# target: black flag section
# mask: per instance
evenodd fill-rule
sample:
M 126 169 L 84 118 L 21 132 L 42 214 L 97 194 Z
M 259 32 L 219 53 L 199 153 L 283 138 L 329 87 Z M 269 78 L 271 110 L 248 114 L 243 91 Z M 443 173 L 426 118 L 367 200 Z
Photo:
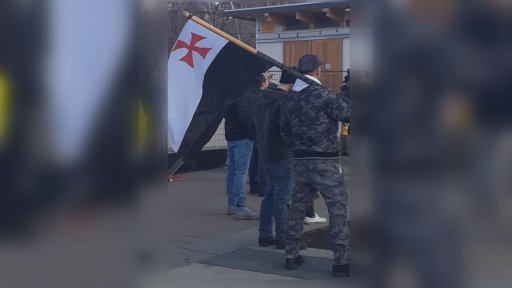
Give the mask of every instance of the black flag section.
M 245 94 L 250 88 L 257 76 L 272 67 L 273 65 L 264 59 L 250 53 L 234 44 L 229 42 L 222 49 L 209 67 L 205 75 L 203 86 L 203 95 L 190 124 L 186 132 L 178 153 L 182 157 L 187 161 L 194 161 L 194 159 L 199 153 L 204 145 L 211 139 L 221 122 L 227 105 L 233 102 L 239 97 Z

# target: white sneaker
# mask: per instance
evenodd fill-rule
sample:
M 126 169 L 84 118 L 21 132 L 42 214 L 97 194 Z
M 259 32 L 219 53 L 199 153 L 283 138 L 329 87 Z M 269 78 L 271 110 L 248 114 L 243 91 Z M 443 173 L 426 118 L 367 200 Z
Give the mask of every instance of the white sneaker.
M 307 224 L 322 224 L 327 222 L 327 219 L 325 218 L 320 217 L 318 213 L 315 213 L 315 218 L 305 217 L 304 223 Z

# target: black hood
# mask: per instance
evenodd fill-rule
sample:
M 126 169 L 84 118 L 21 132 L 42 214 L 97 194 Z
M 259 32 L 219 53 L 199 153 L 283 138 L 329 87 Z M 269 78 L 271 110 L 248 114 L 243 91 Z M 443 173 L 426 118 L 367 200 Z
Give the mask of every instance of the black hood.
M 283 97 L 287 96 L 288 92 L 282 89 L 275 87 L 270 87 L 263 91 L 263 93 L 261 99 L 263 105 L 272 105 L 277 101 Z

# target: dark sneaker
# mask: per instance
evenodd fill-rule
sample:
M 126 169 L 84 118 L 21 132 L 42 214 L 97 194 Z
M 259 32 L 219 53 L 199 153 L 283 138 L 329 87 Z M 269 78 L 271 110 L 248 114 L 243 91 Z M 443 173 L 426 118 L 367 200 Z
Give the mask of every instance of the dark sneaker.
M 305 261 L 305 259 L 301 256 L 299 255 L 298 257 L 294 258 L 286 258 L 286 264 L 285 268 L 288 270 L 295 270 L 299 267 L 304 265 Z
M 253 184 L 253 185 L 250 186 L 249 193 L 250 194 L 252 195 L 259 194 L 259 191 L 258 186 Z
M 285 245 L 284 241 L 275 240 L 275 243 L 276 249 L 281 250 L 285 250 Z M 304 250 L 308 248 L 308 247 L 305 241 L 301 240 L 299 243 L 299 250 Z
M 260 247 L 268 247 L 273 245 L 277 242 L 276 241 L 274 238 L 270 237 L 271 238 L 259 238 L 258 241 Z
M 333 265 L 332 270 L 332 276 L 338 278 L 350 277 L 350 264 L 344 264 L 342 265 Z

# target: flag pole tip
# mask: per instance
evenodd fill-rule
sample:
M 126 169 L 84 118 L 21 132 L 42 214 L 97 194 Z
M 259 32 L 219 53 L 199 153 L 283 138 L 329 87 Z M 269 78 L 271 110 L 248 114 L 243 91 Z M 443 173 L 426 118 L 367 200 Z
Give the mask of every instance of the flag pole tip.
M 192 14 L 187 11 L 184 11 L 182 12 L 185 17 L 190 18 L 193 16 Z

